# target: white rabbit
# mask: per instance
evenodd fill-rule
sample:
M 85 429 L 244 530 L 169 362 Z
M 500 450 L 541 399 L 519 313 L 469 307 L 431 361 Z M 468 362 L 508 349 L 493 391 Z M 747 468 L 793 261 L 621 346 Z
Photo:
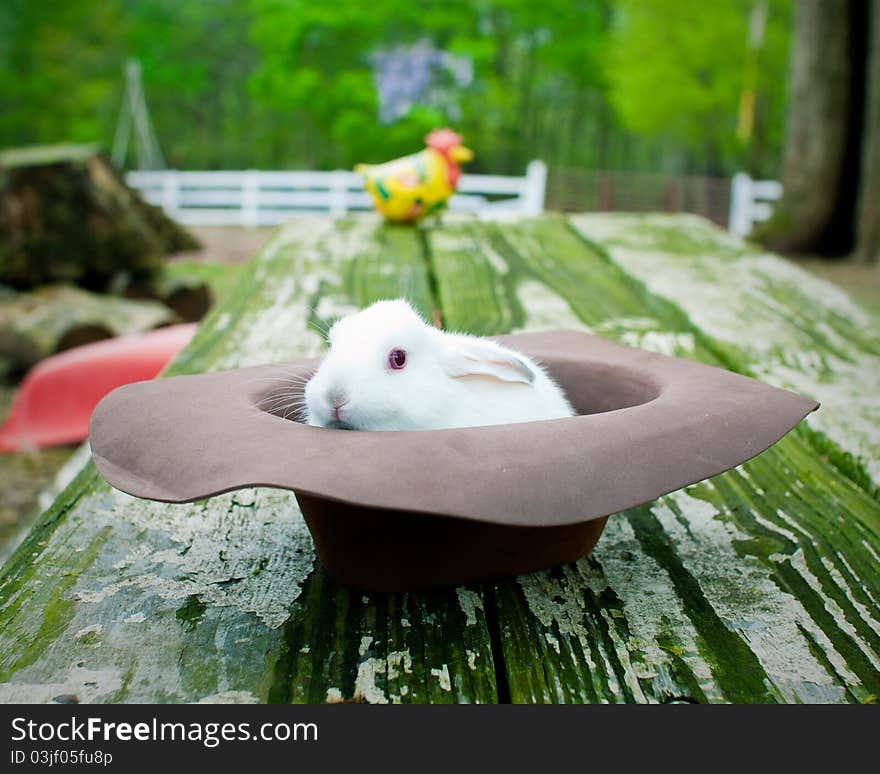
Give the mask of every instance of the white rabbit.
M 525 356 L 483 338 L 444 332 L 426 324 L 405 300 L 380 301 L 359 312 L 339 320 L 329 331 L 330 350 L 305 388 L 306 422 L 315 426 L 360 430 L 411 430 L 465 427 L 569 417 L 575 412 L 561 390 L 540 366 Z

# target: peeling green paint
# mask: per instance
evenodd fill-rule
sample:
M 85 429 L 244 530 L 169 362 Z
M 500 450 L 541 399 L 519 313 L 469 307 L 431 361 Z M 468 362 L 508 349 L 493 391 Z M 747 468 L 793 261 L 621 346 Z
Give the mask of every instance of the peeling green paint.
M 10 634 L 17 633 L 27 645 L 24 650 L 15 654 L 16 658 L 10 664 L 5 657 L 2 662 L 3 666 L 0 672 L 0 682 L 5 681 L 21 669 L 35 662 L 54 641 L 66 630 L 72 619 L 76 603 L 70 597 L 70 592 L 80 575 L 92 562 L 109 535 L 109 528 L 103 528 L 91 541 L 85 549 L 71 557 L 71 563 L 61 574 L 59 582 L 46 591 L 36 583 L 37 566 L 35 562 L 22 577 L 21 594 L 9 605 L 4 604 L 0 616 L 0 628 Z M 39 627 L 34 633 L 20 630 L 19 619 L 26 605 L 39 607 L 41 620 Z M 94 643 L 98 638 L 93 632 L 84 639 L 84 644 Z
M 207 606 L 200 599 L 198 595 L 193 594 L 188 596 L 185 604 L 178 608 L 175 613 L 175 617 L 180 621 L 189 632 L 193 631 L 198 623 L 203 620 Z
M 730 702 L 768 703 L 777 700 L 768 690 L 769 679 L 755 655 L 738 635 L 726 628 L 706 598 L 697 580 L 685 570 L 668 536 L 648 506 L 626 511 L 627 517 L 646 552 L 668 573 L 690 619 L 699 635 L 702 655 L 710 666 L 722 692 Z M 682 651 L 672 655 L 681 656 Z

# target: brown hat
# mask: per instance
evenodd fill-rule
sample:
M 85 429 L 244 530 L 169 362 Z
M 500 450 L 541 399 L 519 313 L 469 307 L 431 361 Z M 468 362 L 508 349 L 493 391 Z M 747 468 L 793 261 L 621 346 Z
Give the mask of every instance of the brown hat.
M 95 464 L 110 484 L 137 497 L 183 503 L 250 485 L 294 489 L 315 540 L 319 556 L 332 573 L 355 585 L 384 591 L 496 577 L 577 559 L 592 549 L 606 516 L 732 468 L 766 449 L 818 406 L 814 400 L 717 368 L 619 345 L 582 332 L 554 331 L 499 337 L 499 341 L 543 363 L 565 391 L 579 416 L 555 420 L 446 430 L 395 432 L 357 432 L 310 427 L 265 410 L 296 376 L 308 377 L 318 361 L 309 360 L 131 384 L 115 390 L 98 405 L 92 417 L 90 438 Z

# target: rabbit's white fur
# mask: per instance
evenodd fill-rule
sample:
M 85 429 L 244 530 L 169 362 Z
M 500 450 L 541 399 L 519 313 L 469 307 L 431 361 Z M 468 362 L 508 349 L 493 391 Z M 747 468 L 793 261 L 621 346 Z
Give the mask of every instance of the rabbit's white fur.
M 329 331 L 330 350 L 305 388 L 306 418 L 310 425 L 360 430 L 411 430 L 465 427 L 569 417 L 575 412 L 561 390 L 538 364 L 521 354 L 486 339 L 466 335 L 443 332 L 425 323 L 405 300 L 380 301 L 359 312 L 339 320 Z M 397 348 L 406 351 L 406 366 L 397 371 L 389 366 L 389 354 Z

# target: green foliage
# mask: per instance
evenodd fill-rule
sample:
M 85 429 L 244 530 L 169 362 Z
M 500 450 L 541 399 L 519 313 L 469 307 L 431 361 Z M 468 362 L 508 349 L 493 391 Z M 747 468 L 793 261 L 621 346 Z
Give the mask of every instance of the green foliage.
M 627 128 L 640 135 L 664 139 L 706 159 L 708 166 L 719 173 L 742 164 L 748 159 L 748 149 L 737 140 L 736 127 L 741 94 L 750 84 L 750 64 L 748 51 L 749 15 L 755 0 L 724 0 L 712 4 L 689 0 L 618 0 L 616 18 L 605 63 L 611 101 Z M 790 8 L 787 0 L 771 0 L 765 34 L 757 55 L 759 59 L 753 85 L 758 93 L 754 158 L 762 155 L 766 146 L 780 147 Z M 758 166 L 768 163 L 760 157 Z
M 470 170 L 520 173 L 529 159 L 541 156 L 553 165 L 728 172 L 745 163 L 770 175 L 778 162 L 790 0 L 769 0 L 770 20 L 757 61 L 746 62 L 746 35 L 752 0 L 727 0 L 709 5 L 689 0 L 478 0 L 449 0 L 445 3 L 341 0 L 331 3 L 296 0 L 7 0 L 0 9 L 0 145 L 97 140 L 109 148 L 122 97 L 124 59 L 133 56 L 142 62 L 145 91 L 155 129 L 169 165 L 180 168 L 347 168 L 359 161 L 380 161 L 419 149 L 424 133 L 440 125 L 455 124 L 478 154 Z M 461 116 L 424 103 L 387 126 L 378 121 L 378 99 L 370 57 L 377 51 L 423 41 L 473 61 L 474 80 L 457 92 Z M 734 138 L 740 93 L 756 68 L 757 120 L 754 141 L 745 149 Z
M 573 97 L 599 86 L 598 50 L 606 11 L 601 4 L 555 0 L 538 5 L 520 0 L 475 3 L 453 0 L 442 5 L 379 0 L 370 4 L 368 13 L 359 0 L 339 0 L 330 7 L 302 0 L 252 0 L 256 19 L 252 38 L 262 57 L 253 80 L 254 96 L 280 110 L 288 109 L 296 115 L 302 136 L 291 140 L 302 142 L 302 154 L 316 166 L 350 166 L 358 160 L 377 161 L 417 149 L 425 132 L 438 125 L 451 122 L 453 117 L 421 105 L 389 127 L 377 123 L 378 103 L 368 56 L 378 49 L 430 39 L 436 46 L 473 58 L 475 82 L 461 94 L 464 119 L 458 124 L 468 138 L 490 140 L 479 148 L 477 167 L 519 169 L 534 154 L 536 141 L 544 140 L 546 113 L 571 114 Z
M 64 141 L 87 142 L 110 137 L 121 93 L 117 72 L 123 49 L 116 33 L 122 23 L 121 4 L 118 0 L 95 2 L 88 0 L 4 0 L 0 5 L 0 125 L 0 147 L 27 144 L 51 144 Z
M 273 114 L 251 98 L 248 88 L 249 75 L 257 65 L 257 55 L 247 39 L 252 17 L 248 4 L 239 0 L 214 0 L 207 2 L 168 0 L 138 0 L 129 4 L 124 32 L 127 54 L 138 58 L 143 68 L 144 87 L 155 129 L 169 166 L 179 168 L 229 168 L 272 167 L 282 162 L 277 159 L 279 129 L 285 117 Z

